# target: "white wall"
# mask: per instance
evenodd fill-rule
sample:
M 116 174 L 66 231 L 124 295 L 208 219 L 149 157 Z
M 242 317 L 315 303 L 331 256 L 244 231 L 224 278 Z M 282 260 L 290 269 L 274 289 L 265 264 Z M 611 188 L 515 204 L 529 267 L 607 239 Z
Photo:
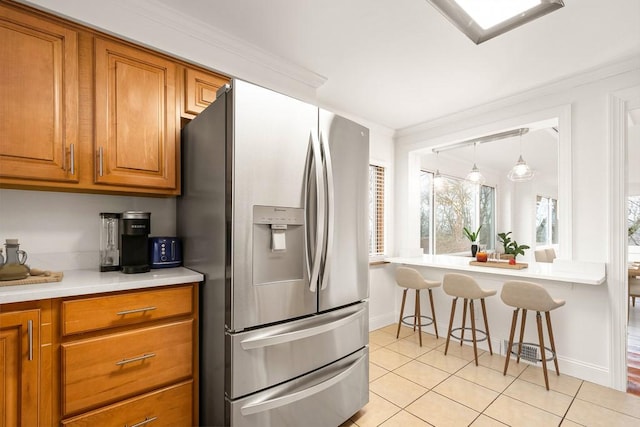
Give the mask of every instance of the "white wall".
M 122 212 L 126 210 L 134 210 L 151 212 L 151 236 L 173 236 L 176 231 L 175 198 L 158 198 L 65 193 L 59 192 L 0 189 L 0 243 L 9 238 L 18 238 L 22 249 L 28 253 L 28 264 L 33 267 L 50 269 L 56 271 L 84 268 L 99 269 L 99 232 L 100 222 L 99 213 L 104 212 Z
M 572 208 L 570 241 L 574 260 L 602 262 L 619 263 L 626 260 L 609 260 L 609 245 L 612 238 L 609 227 L 610 195 L 615 189 L 609 185 L 609 94 L 640 84 L 640 61 L 633 59 L 568 79 L 543 88 L 464 112 L 437 122 L 398 132 L 396 147 L 396 224 L 397 248 L 414 245 L 414 237 L 410 235 L 411 225 L 407 223 L 410 217 L 401 214 L 410 204 L 411 193 L 408 189 L 411 179 L 412 152 L 438 142 L 452 134 L 487 133 L 495 129 L 496 122 L 503 125 L 514 118 L 533 114 L 540 111 L 570 105 L 571 117 L 571 175 L 566 178 L 573 182 L 571 196 Z M 610 350 L 611 321 L 610 316 L 612 302 L 608 287 L 623 287 L 623 282 L 608 282 L 598 287 L 567 284 L 567 310 L 574 314 L 565 320 L 575 332 L 567 341 L 557 343 L 560 356 L 574 358 L 574 364 L 584 366 L 583 378 L 607 385 L 613 384 Z M 509 322 L 509 318 L 493 318 L 496 323 Z

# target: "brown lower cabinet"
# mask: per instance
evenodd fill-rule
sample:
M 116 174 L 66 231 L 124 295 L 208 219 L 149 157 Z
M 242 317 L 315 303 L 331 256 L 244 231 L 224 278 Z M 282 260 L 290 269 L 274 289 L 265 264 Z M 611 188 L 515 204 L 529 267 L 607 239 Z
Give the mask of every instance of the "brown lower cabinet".
M 141 290 L 117 292 L 87 296 L 0 305 L 0 412 L 4 417 L 0 425 L 23 426 L 107 426 L 116 425 L 191 426 L 198 425 L 198 284 L 191 283 Z
M 52 407 L 54 400 L 52 392 L 52 321 L 51 300 L 0 305 L 0 426 L 52 426 Z
M 193 381 L 189 381 L 171 386 L 92 411 L 82 415 L 64 420 L 61 424 L 68 427 L 90 427 L 107 425 L 128 426 L 137 426 L 141 427 L 147 424 L 156 427 L 190 426 L 195 425 L 191 414 L 191 409 L 193 405 Z

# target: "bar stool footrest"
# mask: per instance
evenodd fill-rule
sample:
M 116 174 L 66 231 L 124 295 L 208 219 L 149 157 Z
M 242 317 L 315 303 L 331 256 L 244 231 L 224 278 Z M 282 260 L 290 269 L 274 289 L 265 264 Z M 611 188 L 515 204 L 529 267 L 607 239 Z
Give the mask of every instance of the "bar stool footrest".
M 472 336 L 472 328 L 470 327 L 466 327 L 464 328 L 458 327 L 460 328 L 455 328 L 451 330 L 450 336 L 458 340 L 459 341 L 468 342 L 472 342 L 473 340 L 472 338 L 468 339 L 467 338 L 463 339 L 461 337 L 461 333 L 459 337 L 455 335 L 454 332 L 461 331 L 464 329 L 465 331 L 469 331 L 470 336 Z M 486 341 L 487 339 L 487 335 L 485 331 L 478 329 L 476 329 L 476 334 L 480 334 L 483 336 L 480 338 L 476 338 L 476 342 Z
M 402 323 L 407 326 L 413 327 L 414 325 L 413 320 L 415 316 L 413 315 L 407 315 L 409 316 L 404 316 L 402 319 Z M 420 315 L 421 319 L 425 319 L 427 320 L 426 324 L 423 320 L 421 323 L 421 327 L 423 327 L 428 326 L 433 324 L 433 320 L 431 317 L 425 316 L 421 316 Z M 405 320 L 406 319 L 412 319 L 411 323 Z M 416 328 L 417 326 L 418 325 L 416 321 Z

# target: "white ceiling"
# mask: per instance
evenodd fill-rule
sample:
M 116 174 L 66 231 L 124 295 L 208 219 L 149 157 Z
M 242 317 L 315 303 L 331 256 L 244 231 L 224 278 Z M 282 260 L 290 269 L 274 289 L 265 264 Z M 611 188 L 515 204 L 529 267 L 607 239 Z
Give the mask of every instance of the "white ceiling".
M 204 24 L 326 78 L 326 82 L 317 89 L 317 99 L 322 104 L 396 130 L 425 122 L 550 83 L 575 74 L 640 54 L 640 0 L 565 0 L 566 7 L 480 45 L 476 45 L 460 32 L 424 0 L 177 0 L 155 0 Z

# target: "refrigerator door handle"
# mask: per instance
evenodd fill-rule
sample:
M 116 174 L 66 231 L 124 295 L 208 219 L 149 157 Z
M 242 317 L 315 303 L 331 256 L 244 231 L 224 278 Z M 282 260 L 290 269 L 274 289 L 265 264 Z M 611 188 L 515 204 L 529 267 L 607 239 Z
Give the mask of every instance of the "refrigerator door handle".
M 259 337 L 251 338 L 241 341 L 241 347 L 245 350 L 257 349 L 286 343 L 299 340 L 313 336 L 339 328 L 344 325 L 349 323 L 360 316 L 368 309 L 365 307 L 339 320 L 333 321 L 317 326 L 292 332 L 263 337 Z
M 315 293 L 320 276 L 320 270 L 322 259 L 322 250 L 324 246 L 325 230 L 325 220 L 324 216 L 325 206 L 325 198 L 321 151 L 320 143 L 312 132 L 310 135 L 311 155 L 311 159 L 307 162 L 309 167 L 307 173 L 309 177 L 305 186 L 305 204 L 307 228 L 307 237 L 309 234 L 309 218 L 312 213 L 309 211 L 311 195 L 309 194 L 310 190 L 309 181 L 310 175 L 315 172 L 315 176 L 316 192 L 315 197 L 316 201 L 315 222 L 316 227 L 315 234 L 315 251 L 308 256 L 313 259 L 309 276 L 309 290 Z M 307 239 L 307 247 L 311 243 Z M 315 170 L 311 170 L 313 165 Z M 308 247 L 308 252 L 312 249 Z
M 346 369 L 325 381 L 311 387 L 286 395 L 267 400 L 262 402 L 249 404 L 244 406 L 240 409 L 242 415 L 245 416 L 267 411 L 275 409 L 295 402 L 321 392 L 338 383 L 351 374 L 354 369 L 367 358 L 367 353 L 355 361 Z
M 326 241 L 323 258 L 324 258 L 323 272 L 321 282 L 321 290 L 326 289 L 328 281 L 333 250 L 334 224 L 335 220 L 334 203 L 334 187 L 332 163 L 328 141 L 323 136 L 320 132 L 320 141 L 322 152 L 323 164 L 325 169 L 326 183 L 326 219 L 327 223 L 326 232 Z

